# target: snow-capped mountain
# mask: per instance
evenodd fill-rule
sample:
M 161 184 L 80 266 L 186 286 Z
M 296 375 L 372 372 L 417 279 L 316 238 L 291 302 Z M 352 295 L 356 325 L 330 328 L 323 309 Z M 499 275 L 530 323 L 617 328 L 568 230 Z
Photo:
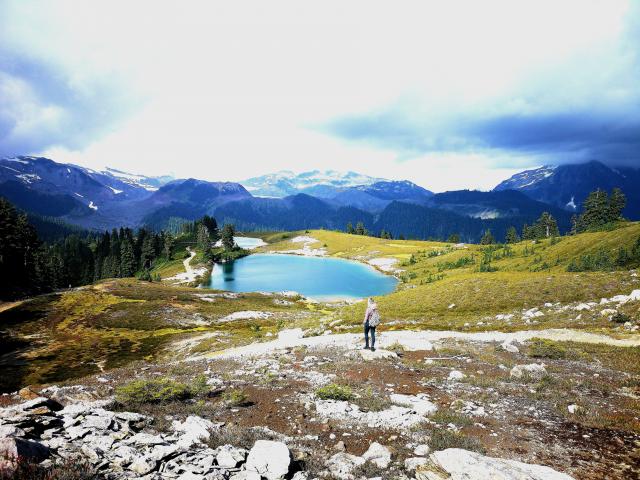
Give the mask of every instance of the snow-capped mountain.
M 90 176 L 100 178 L 101 182 L 106 184 L 114 182 L 118 184 L 123 183 L 135 188 L 138 187 L 150 192 L 156 191 L 162 186 L 174 180 L 174 177 L 170 176 L 164 176 L 152 177 L 133 174 L 108 167 L 101 171 L 97 171 L 87 168 L 83 168 Z
M 274 173 L 248 179 L 240 182 L 252 195 L 260 197 L 270 197 L 281 198 L 300 193 L 304 193 L 322 198 L 329 198 L 346 188 L 363 185 L 369 185 L 384 180 L 350 171 L 345 173 L 332 170 L 321 171 L 315 170 L 297 174 L 291 171 L 285 170 Z
M 496 191 L 513 189 L 524 193 L 533 199 L 559 207 L 569 211 L 579 211 L 588 194 L 599 187 L 609 192 L 614 188 L 621 188 L 627 197 L 627 207 L 624 213 L 629 219 L 640 219 L 640 169 L 627 167 L 612 168 L 598 161 L 592 161 L 587 163 L 552 166 L 547 166 L 521 172 L 502 182 L 495 187 Z

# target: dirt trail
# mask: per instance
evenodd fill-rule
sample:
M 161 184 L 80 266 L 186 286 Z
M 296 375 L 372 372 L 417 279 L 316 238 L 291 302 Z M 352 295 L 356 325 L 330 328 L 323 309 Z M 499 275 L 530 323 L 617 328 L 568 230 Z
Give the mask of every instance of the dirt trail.
M 207 272 L 207 267 L 198 268 L 194 268 L 191 266 L 191 262 L 196 255 L 195 251 L 188 247 L 186 248 L 189 253 L 189 257 L 183 261 L 183 265 L 185 269 L 185 272 L 176 274 L 175 276 L 167 278 L 166 280 L 175 280 L 179 283 L 189 283 L 195 281 L 197 277 L 202 275 Z
M 605 335 L 567 329 L 547 329 L 545 330 L 531 330 L 508 333 L 504 332 L 494 331 L 468 333 L 452 331 L 397 331 L 379 332 L 377 336 L 377 345 L 381 348 L 387 347 L 395 343 L 399 343 L 407 350 L 429 350 L 433 348 L 432 342 L 448 339 L 454 339 L 477 342 L 522 342 L 535 338 L 541 338 L 558 341 L 569 341 L 625 347 L 640 346 L 640 335 L 631 335 L 624 339 L 618 339 Z M 361 334 L 337 334 L 302 338 L 287 338 L 266 342 L 252 344 L 188 358 L 187 360 L 197 360 L 205 358 L 233 358 L 264 355 L 278 349 L 301 346 L 312 347 L 340 347 L 350 349 L 361 348 L 363 340 Z

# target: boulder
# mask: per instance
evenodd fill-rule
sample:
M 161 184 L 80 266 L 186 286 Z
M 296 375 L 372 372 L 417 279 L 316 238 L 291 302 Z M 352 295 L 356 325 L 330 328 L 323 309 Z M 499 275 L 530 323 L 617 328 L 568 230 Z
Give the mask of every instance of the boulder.
M 545 366 L 542 364 L 529 364 L 527 365 L 518 365 L 514 366 L 510 372 L 510 376 L 513 378 L 520 379 L 527 376 L 535 381 L 539 381 L 547 374 Z
M 448 380 L 448 381 L 452 382 L 456 382 L 461 380 L 465 378 L 466 376 L 465 374 L 457 370 L 453 370 L 449 373 Z
M 391 451 L 386 447 L 382 445 L 377 442 L 373 442 L 368 449 L 362 456 L 365 461 L 369 461 L 375 465 L 380 468 L 387 468 L 391 460 Z
M 224 468 L 228 469 L 237 467 L 241 463 L 245 461 L 246 455 L 246 450 L 229 445 L 223 445 L 219 450 L 216 456 L 216 461 L 218 465 Z
M 415 474 L 415 480 L 467 480 L 471 479 L 478 480 L 574 480 L 570 476 L 556 471 L 549 467 L 490 457 L 461 449 L 452 448 L 430 454 L 429 463 L 417 467 Z
M 391 402 L 398 405 L 410 408 L 412 410 L 421 415 L 433 415 L 437 410 L 437 406 L 425 398 L 420 396 L 416 396 L 400 394 L 392 394 L 390 397 Z
M 251 471 L 256 472 L 268 480 L 278 480 L 284 477 L 288 473 L 291 461 L 291 457 L 288 447 L 284 443 L 275 441 L 263 440 L 258 440 L 250 450 L 245 467 L 247 471 Z
M 38 442 L 14 437 L 6 437 L 4 438 L 0 438 L 0 459 L 5 459 L 11 461 L 17 459 L 18 457 L 37 462 L 39 462 L 47 458 L 50 454 L 49 449 L 45 446 Z

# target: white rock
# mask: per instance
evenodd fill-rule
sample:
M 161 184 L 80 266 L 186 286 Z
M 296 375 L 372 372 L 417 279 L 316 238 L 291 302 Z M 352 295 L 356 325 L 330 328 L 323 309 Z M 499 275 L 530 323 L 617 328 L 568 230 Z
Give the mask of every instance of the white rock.
M 461 449 L 452 448 L 430 454 L 430 461 L 444 473 L 440 473 L 429 465 L 421 466 L 417 468 L 415 476 L 416 480 L 553 480 L 574 480 L 570 476 L 556 471 L 548 467 L 484 456 L 480 454 Z
M 392 351 L 381 349 L 377 349 L 374 351 L 361 349 L 359 350 L 361 357 L 362 355 L 363 360 L 367 361 L 381 359 L 393 358 L 397 358 L 397 354 Z
M 426 456 L 430 451 L 430 447 L 426 444 L 422 444 L 417 446 L 416 446 L 414 450 L 414 454 L 420 456 Z
M 448 380 L 453 382 L 461 380 L 465 378 L 466 376 L 465 374 L 457 370 L 453 370 L 449 373 Z
M 282 478 L 288 473 L 291 459 L 288 447 L 282 442 L 263 440 L 258 440 L 250 450 L 245 467 L 247 471 L 255 471 L 268 480 L 277 480 Z
M 348 480 L 354 478 L 352 473 L 355 468 L 365 463 L 365 460 L 361 457 L 341 452 L 334 455 L 329 459 L 326 465 L 330 473 L 336 478 Z
M 582 407 L 576 404 L 572 404 L 567 407 L 567 408 L 570 414 L 575 414 L 583 410 Z
M 261 480 L 261 476 L 257 472 L 249 471 L 241 471 L 231 476 L 229 480 Z
M 209 420 L 196 416 L 188 416 L 184 422 L 174 421 L 172 425 L 173 429 L 177 432 L 182 432 L 183 434 L 178 442 L 179 445 L 187 447 L 199 442 L 206 441 L 210 436 L 210 431 L 220 424 L 215 424 Z
M 224 445 L 220 448 L 216 457 L 216 461 L 218 465 L 224 468 L 234 468 L 240 463 L 244 461 L 246 456 L 246 450 L 238 448 L 231 445 Z
M 129 467 L 129 469 L 141 475 L 145 475 L 156 469 L 157 461 L 153 459 L 149 458 L 145 456 L 137 457 Z
M 545 366 L 542 364 L 531 364 L 527 365 L 518 365 L 513 367 L 510 372 L 510 376 L 513 378 L 520 379 L 527 375 L 532 379 L 536 381 L 540 380 L 547 374 Z
M 578 311 L 591 310 L 591 309 L 590 305 L 583 303 L 581 303 L 574 307 L 575 312 L 576 311 Z
M 377 442 L 373 442 L 368 449 L 362 456 L 365 461 L 369 461 L 380 468 L 387 468 L 391 460 L 391 451 L 386 447 L 382 445 Z
M 407 471 L 411 472 L 417 469 L 418 466 L 425 465 L 428 461 L 429 460 L 423 457 L 413 457 L 411 458 L 407 458 L 404 462 L 404 466 Z
M 500 345 L 506 351 L 512 353 L 519 353 L 519 351 L 518 347 L 514 345 L 509 341 L 506 341 Z
M 395 404 L 409 408 L 422 415 L 431 415 L 437 411 L 437 406 L 428 400 L 415 396 L 400 394 L 392 394 L 390 397 L 390 401 Z

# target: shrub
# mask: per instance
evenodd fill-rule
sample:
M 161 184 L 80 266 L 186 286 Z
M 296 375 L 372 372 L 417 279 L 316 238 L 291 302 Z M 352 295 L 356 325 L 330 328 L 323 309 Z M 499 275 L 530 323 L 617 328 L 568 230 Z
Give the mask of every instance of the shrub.
M 126 405 L 137 405 L 149 403 L 165 403 L 178 400 L 183 400 L 191 397 L 192 393 L 188 385 L 165 377 L 161 378 L 144 380 L 136 380 L 129 383 L 116 389 L 116 400 L 120 403 Z
M 336 400 L 347 401 L 353 399 L 353 392 L 348 386 L 344 386 L 332 383 L 324 386 L 317 389 L 315 393 L 320 399 L 327 400 Z
M 632 322 L 631 318 L 627 315 L 621 312 L 616 312 L 611 318 L 612 321 L 619 324 L 623 324 L 627 322 Z
M 528 356 L 535 358 L 562 359 L 567 358 L 567 352 L 566 348 L 552 341 L 544 339 L 536 339 L 531 340 L 528 350 Z
M 449 431 L 449 430 L 438 429 L 433 431 L 433 432 L 428 443 L 432 451 L 438 451 L 450 448 L 458 448 L 473 451 L 484 454 L 485 450 L 481 443 L 477 440 L 469 437 L 462 433 Z
M 228 406 L 233 407 L 245 405 L 248 403 L 248 396 L 243 390 L 239 389 L 231 389 L 225 391 L 222 396 L 222 399 Z

